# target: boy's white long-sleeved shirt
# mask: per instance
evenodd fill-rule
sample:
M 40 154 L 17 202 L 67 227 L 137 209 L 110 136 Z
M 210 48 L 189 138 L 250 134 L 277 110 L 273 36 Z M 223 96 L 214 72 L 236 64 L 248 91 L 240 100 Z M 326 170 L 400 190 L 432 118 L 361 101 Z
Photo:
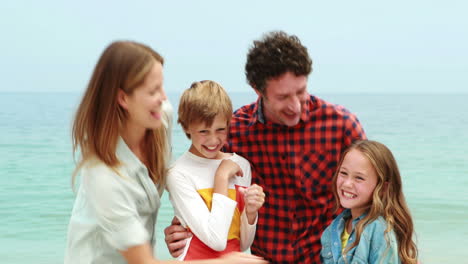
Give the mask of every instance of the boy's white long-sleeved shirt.
M 251 183 L 251 170 L 249 162 L 244 158 L 234 153 L 229 159 L 237 163 L 243 171 L 243 177 L 236 176 L 230 179 L 228 187 L 228 197 L 213 192 L 215 173 L 222 160 L 208 159 L 197 156 L 187 151 L 171 167 L 168 174 L 167 187 L 175 214 L 184 226 L 190 229 L 194 236 L 187 242 L 184 252 L 178 259 L 184 260 L 198 258 L 215 257 L 228 251 L 247 250 L 252 243 L 255 235 L 256 223 L 249 225 L 244 209 L 243 196 L 238 192 L 239 187 L 249 187 Z

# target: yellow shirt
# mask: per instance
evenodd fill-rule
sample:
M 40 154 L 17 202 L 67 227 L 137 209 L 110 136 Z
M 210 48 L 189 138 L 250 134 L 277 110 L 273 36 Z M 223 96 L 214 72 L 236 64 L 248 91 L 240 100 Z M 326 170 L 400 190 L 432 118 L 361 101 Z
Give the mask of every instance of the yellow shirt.
M 343 232 L 341 236 L 342 246 L 342 253 L 346 247 L 346 245 L 347 245 L 350 234 L 349 235 L 346 229 L 346 228 L 345 229 L 344 227 Z

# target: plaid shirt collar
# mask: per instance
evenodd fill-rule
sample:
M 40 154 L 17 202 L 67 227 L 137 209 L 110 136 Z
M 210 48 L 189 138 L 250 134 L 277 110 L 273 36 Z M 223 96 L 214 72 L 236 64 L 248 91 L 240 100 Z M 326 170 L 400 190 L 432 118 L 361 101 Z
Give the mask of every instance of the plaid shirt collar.
M 253 113 L 254 113 L 251 118 L 250 121 L 249 125 L 253 125 L 257 122 L 259 122 L 263 124 L 271 124 L 274 122 L 267 121 L 264 115 L 263 110 L 263 104 L 262 97 L 259 97 L 254 105 Z M 305 122 L 309 121 L 310 119 L 310 112 L 318 108 L 317 100 L 314 96 L 310 95 L 310 100 L 307 100 L 304 107 L 305 111 L 302 112 L 300 119 L 300 121 Z

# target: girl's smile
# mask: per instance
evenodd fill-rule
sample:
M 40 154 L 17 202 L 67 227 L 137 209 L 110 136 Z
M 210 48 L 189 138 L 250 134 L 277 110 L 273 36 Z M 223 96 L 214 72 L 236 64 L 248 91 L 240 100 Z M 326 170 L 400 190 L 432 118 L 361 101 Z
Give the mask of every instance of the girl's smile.
M 366 211 L 372 201 L 372 196 L 377 183 L 377 175 L 374 168 L 368 158 L 363 153 L 356 149 L 349 151 L 344 158 L 338 173 L 336 185 L 341 206 L 351 209 L 352 216 L 355 218 L 359 216 Z

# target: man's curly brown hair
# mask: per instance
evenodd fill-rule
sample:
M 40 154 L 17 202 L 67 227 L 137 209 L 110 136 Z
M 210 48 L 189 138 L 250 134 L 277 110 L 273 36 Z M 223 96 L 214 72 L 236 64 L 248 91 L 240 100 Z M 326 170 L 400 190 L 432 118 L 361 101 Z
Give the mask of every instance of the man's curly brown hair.
M 279 76 L 287 72 L 291 72 L 298 76 L 309 75 L 312 70 L 312 61 L 309 55 L 306 47 L 302 45 L 298 37 L 294 35 L 289 35 L 282 31 L 273 31 L 264 35 L 262 39 L 254 42 L 247 55 L 247 62 L 245 67 L 245 71 L 248 83 L 261 94 L 265 94 L 266 81 Z

